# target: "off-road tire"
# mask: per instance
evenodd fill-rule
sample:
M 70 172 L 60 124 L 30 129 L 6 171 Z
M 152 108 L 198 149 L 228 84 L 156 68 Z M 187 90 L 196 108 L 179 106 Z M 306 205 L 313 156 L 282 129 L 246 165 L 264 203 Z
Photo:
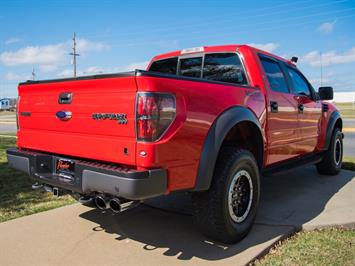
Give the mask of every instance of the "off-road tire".
M 223 147 L 220 152 L 215 168 L 212 182 L 209 190 L 202 192 L 197 192 L 192 194 L 192 199 L 194 207 L 194 222 L 202 233 L 214 240 L 220 241 L 224 243 L 234 243 L 239 241 L 247 235 L 251 228 L 255 219 L 257 208 L 259 202 L 260 188 L 260 183 L 259 170 L 255 158 L 249 151 L 242 149 L 237 149 L 233 147 Z M 244 220 L 237 222 L 233 220 L 237 216 L 232 217 L 229 207 L 228 200 L 230 189 L 236 177 L 240 172 L 247 172 L 249 175 L 248 183 L 252 182 L 252 189 L 250 193 L 252 195 L 252 199 L 249 198 L 249 209 Z
M 335 129 L 332 135 L 328 150 L 325 153 L 321 161 L 316 166 L 318 173 L 324 175 L 337 175 L 340 171 L 342 166 L 343 148 L 343 137 L 342 133 L 339 128 L 335 128 Z M 339 147 L 338 145 L 340 145 L 340 151 L 338 151 Z

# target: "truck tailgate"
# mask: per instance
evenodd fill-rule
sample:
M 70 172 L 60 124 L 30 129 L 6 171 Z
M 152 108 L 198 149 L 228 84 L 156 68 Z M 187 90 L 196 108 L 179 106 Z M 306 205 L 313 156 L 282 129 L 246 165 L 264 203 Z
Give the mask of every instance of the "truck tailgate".
M 135 130 L 135 99 L 137 90 L 134 72 L 132 73 L 98 77 L 90 79 L 74 79 L 43 82 L 31 82 L 18 85 L 20 98 L 18 108 L 19 129 L 18 134 L 18 147 L 43 151 L 70 156 L 94 159 L 131 165 L 135 164 L 136 135 Z M 59 98 L 64 93 L 71 93 L 72 99 L 70 103 L 59 103 Z M 71 113 L 71 118 L 67 120 L 58 118 L 64 112 Z M 121 121 L 122 117 L 127 119 L 127 123 Z

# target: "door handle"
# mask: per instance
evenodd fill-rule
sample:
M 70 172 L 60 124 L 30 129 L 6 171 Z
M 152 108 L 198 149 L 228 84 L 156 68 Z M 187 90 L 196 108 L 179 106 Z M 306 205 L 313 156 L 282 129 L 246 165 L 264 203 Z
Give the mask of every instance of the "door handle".
M 304 105 L 302 104 L 298 104 L 298 109 L 299 113 L 303 113 L 304 111 Z
M 273 113 L 277 113 L 278 111 L 278 103 L 274 101 L 271 101 L 270 104 L 272 114 Z

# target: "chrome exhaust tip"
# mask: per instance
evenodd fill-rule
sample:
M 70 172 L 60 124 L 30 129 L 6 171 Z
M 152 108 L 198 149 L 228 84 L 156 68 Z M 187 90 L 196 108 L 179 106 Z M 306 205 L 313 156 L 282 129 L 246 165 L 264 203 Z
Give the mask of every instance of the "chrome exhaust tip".
M 98 209 L 103 210 L 107 209 L 108 207 L 108 201 L 107 197 L 106 197 L 103 195 L 97 195 L 95 198 L 95 203 Z
M 119 198 L 113 198 L 109 201 L 109 205 L 111 209 L 114 213 L 118 213 L 121 212 L 121 202 Z
M 48 185 L 44 185 L 43 187 L 46 192 L 52 193 L 53 191 L 53 187 L 52 187 Z
M 91 196 L 85 195 L 83 196 L 82 196 L 78 199 L 79 203 L 83 204 L 87 204 L 93 201 L 93 198 Z
M 35 183 L 31 186 L 33 188 L 31 189 L 37 190 L 35 189 L 39 189 L 43 187 L 43 184 L 37 182 Z

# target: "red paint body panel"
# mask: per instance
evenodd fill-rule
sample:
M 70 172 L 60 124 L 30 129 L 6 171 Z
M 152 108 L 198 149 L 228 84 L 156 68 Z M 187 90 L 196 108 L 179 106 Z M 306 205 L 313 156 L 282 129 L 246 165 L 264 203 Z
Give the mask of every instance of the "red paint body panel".
M 265 77 L 258 58 L 259 52 L 291 64 L 289 61 L 245 45 L 228 45 L 226 46 L 204 47 L 204 52 L 238 52 L 244 64 L 250 86 L 239 86 L 181 79 L 147 76 L 118 77 L 33 84 L 19 86 L 20 101 L 18 112 L 30 112 L 31 116 L 19 116 L 18 147 L 121 164 L 138 169 L 167 168 L 168 174 L 168 182 L 167 193 L 175 190 L 190 189 L 195 186 L 197 171 L 204 142 L 211 126 L 221 113 L 234 106 L 243 106 L 251 110 L 260 123 L 263 133 L 265 150 L 263 167 L 323 149 L 328 118 L 334 107 L 330 106 L 328 113 L 320 113 L 321 102 L 305 102 L 305 111 L 302 117 L 297 113 L 298 100 L 292 94 L 285 96 L 271 91 Z M 140 142 L 136 140 L 135 116 L 136 92 L 166 92 L 176 95 L 176 118 L 158 142 Z M 119 124 L 114 120 L 95 120 L 91 117 L 93 113 L 127 113 L 128 124 Z M 73 102 L 67 105 L 58 103 L 58 95 L 63 92 L 73 92 Z M 72 120 L 61 121 L 54 115 L 59 111 L 72 111 Z M 281 112 L 275 114 L 270 112 L 269 104 L 270 100 L 278 100 Z M 152 61 L 181 55 L 180 50 L 154 57 Z M 143 151 L 147 153 L 143 158 L 139 153 Z M 125 155 L 124 149 L 129 150 Z
M 153 91 L 164 92 L 168 91 L 176 94 L 177 104 L 177 117 L 172 125 L 160 141 L 155 143 L 137 143 L 137 166 L 142 167 L 163 167 L 169 170 L 174 168 L 173 172 L 169 172 L 169 190 L 192 188 L 195 183 L 195 179 L 199 160 L 204 141 L 212 124 L 221 113 L 231 107 L 237 105 L 246 106 L 252 110 L 256 116 L 261 118 L 265 105 L 264 96 L 259 89 L 232 86 L 201 82 L 195 82 L 162 78 L 144 77 L 137 77 L 138 91 Z M 142 149 L 148 152 L 147 156 L 143 158 L 139 158 L 138 154 Z
M 18 147 L 26 148 L 97 160 L 108 161 L 135 166 L 135 149 L 136 145 L 135 126 L 135 109 L 136 85 L 134 77 L 103 79 L 48 83 L 19 86 L 20 102 L 18 112 L 31 112 L 31 116 L 19 116 Z M 93 120 L 91 117 L 93 113 L 126 113 L 129 124 L 121 125 L 114 120 Z M 73 99 L 71 104 L 59 104 L 58 99 L 61 92 L 72 92 Z M 55 117 L 57 111 L 72 111 L 72 119 L 64 122 Z M 124 148 L 128 148 L 128 155 L 124 155 Z

